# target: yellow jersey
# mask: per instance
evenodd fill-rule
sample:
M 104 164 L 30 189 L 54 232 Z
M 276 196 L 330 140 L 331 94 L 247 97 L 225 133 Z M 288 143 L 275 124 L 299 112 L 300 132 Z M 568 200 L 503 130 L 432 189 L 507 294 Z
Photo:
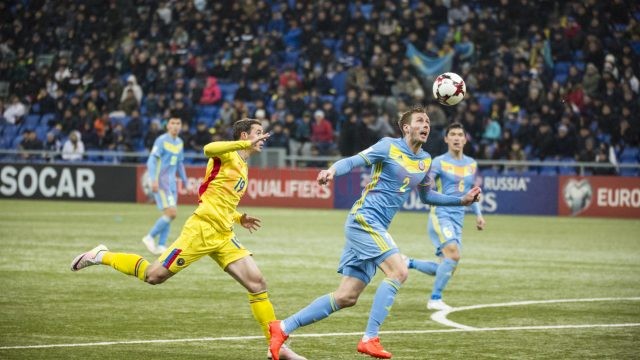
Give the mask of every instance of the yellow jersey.
M 248 178 L 248 166 L 245 160 L 239 155 L 237 151 L 251 148 L 251 141 L 246 140 L 238 141 L 222 141 L 209 143 L 204 148 L 204 154 L 209 158 L 205 175 L 198 191 L 199 204 L 194 213 L 212 225 L 218 232 L 232 232 L 233 223 L 238 222 L 242 214 L 237 211 L 237 207 L 246 190 Z

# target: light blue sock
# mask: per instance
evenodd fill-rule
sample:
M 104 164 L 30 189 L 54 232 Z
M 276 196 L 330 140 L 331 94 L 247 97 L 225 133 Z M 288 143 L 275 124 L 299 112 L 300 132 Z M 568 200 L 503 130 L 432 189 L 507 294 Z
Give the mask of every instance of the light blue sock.
M 415 269 L 421 272 L 432 276 L 436 275 L 436 272 L 439 265 L 438 263 L 429 261 L 413 259 L 408 259 L 408 263 L 407 265 L 409 269 Z
M 160 234 L 165 227 L 171 222 L 171 220 L 168 216 L 164 215 L 162 215 L 155 223 L 153 227 L 151 229 L 149 233 L 149 235 L 155 238 L 156 236 Z
M 438 266 L 431 296 L 431 299 L 437 300 L 442 298 L 442 293 L 453 273 L 458 263 L 455 261 L 448 258 L 445 258 L 439 266 Z
M 327 317 L 334 312 L 340 310 L 335 301 L 333 293 L 329 293 L 316 299 L 306 307 L 284 320 L 283 321 L 283 329 L 285 333 L 289 334 L 300 327 L 305 326 L 323 319 Z
M 170 228 L 171 224 L 169 223 L 166 224 L 166 225 L 161 231 L 159 235 L 158 245 L 160 246 L 164 246 L 166 244 L 168 236 L 170 232 Z
M 393 279 L 385 278 L 376 291 L 370 313 L 369 318 L 365 332 L 365 337 L 372 338 L 377 336 L 381 325 L 387 317 L 394 302 L 395 297 L 401 286 L 400 282 Z

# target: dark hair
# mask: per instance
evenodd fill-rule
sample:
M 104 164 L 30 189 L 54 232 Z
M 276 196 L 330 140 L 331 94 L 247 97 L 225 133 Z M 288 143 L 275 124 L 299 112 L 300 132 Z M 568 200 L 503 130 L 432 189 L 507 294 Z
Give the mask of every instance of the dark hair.
M 423 106 L 419 105 L 414 105 L 411 109 L 401 114 L 400 118 L 398 121 L 398 125 L 403 136 L 404 136 L 403 125 L 406 124 L 410 124 L 412 115 L 415 113 L 426 113 L 426 109 Z
M 249 133 L 251 130 L 252 125 L 261 125 L 261 121 L 254 119 L 250 119 L 246 118 L 241 120 L 236 121 L 233 125 L 233 132 L 234 140 L 239 140 L 243 132 Z
M 460 129 L 464 132 L 462 133 L 466 133 L 466 132 L 462 124 L 458 122 L 454 122 L 447 126 L 447 127 L 445 130 L 445 136 L 447 136 L 450 130 L 455 129 Z

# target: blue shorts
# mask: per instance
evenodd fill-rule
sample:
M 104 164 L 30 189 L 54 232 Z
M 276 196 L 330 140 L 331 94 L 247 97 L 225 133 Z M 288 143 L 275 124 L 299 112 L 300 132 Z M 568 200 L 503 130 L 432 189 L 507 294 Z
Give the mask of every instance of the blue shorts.
M 376 274 L 377 266 L 390 256 L 399 252 L 397 246 L 388 232 L 386 228 L 366 219 L 362 214 L 349 215 L 345 224 L 345 231 L 346 243 L 341 257 L 339 266 L 337 271 L 343 275 L 358 278 L 367 285 Z
M 158 209 L 163 210 L 170 207 L 176 207 L 177 203 L 177 192 L 176 188 L 170 189 L 163 188 L 159 188 L 157 193 L 153 193 Z
M 443 248 L 452 243 L 456 243 L 460 251 L 462 249 L 462 224 L 454 221 L 447 217 L 439 217 L 430 211 L 428 225 L 428 234 L 436 250 L 434 255 L 441 257 Z

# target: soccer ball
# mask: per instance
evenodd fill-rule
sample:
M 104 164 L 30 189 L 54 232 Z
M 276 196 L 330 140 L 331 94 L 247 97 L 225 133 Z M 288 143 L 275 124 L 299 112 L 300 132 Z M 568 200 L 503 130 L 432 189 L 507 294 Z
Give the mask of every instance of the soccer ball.
M 462 101 L 466 93 L 466 86 L 464 81 L 457 73 L 448 72 L 440 75 L 436 78 L 433 84 L 433 94 L 435 99 L 440 103 L 444 105 L 451 106 L 455 105 Z

